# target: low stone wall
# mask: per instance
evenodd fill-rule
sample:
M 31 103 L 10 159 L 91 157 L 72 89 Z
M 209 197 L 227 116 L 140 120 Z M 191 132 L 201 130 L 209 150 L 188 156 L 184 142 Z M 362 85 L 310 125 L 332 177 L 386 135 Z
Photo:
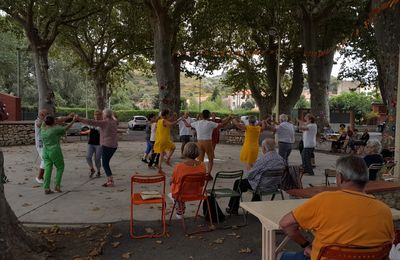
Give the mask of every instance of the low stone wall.
M 378 192 L 372 194 L 378 199 L 382 201 L 390 207 L 393 208 L 400 210 L 400 193 L 397 189 L 396 191 L 392 191 Z
M 0 122 L 0 146 L 24 145 L 33 144 L 35 143 L 34 130 L 34 121 L 15 121 L 17 122 L 9 121 Z

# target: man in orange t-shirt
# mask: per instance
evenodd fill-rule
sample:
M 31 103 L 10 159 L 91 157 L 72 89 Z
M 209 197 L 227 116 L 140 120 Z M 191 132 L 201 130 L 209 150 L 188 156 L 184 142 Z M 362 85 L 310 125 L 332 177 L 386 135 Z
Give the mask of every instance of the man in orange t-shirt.
M 365 194 L 365 187 L 368 181 L 368 169 L 362 158 L 354 156 L 346 156 L 338 159 L 336 163 L 336 168 L 337 174 L 336 179 L 337 183 L 341 190 L 330 192 L 325 192 L 318 194 L 283 217 L 280 221 L 280 225 L 288 236 L 304 248 L 304 252 L 290 253 L 284 253 L 280 259 L 282 260 L 291 259 L 317 259 L 320 249 L 325 246 L 332 244 L 338 244 L 362 246 L 378 246 L 388 242 L 392 242 L 394 237 L 394 228 L 391 211 L 388 206 L 371 195 Z M 300 228 L 304 230 L 312 230 L 316 238 L 311 243 L 300 233 Z

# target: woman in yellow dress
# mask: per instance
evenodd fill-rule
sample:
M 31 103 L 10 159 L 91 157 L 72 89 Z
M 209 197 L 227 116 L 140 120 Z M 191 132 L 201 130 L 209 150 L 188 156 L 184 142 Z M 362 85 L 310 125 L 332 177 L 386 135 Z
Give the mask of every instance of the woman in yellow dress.
M 170 112 L 167 108 L 161 112 L 161 118 L 157 122 L 156 128 L 156 132 L 154 148 L 154 153 L 160 153 L 159 165 L 158 163 L 159 172 L 162 172 L 162 165 L 165 155 L 167 154 L 166 164 L 171 166 L 170 161 L 171 158 L 175 149 L 175 144 L 171 140 L 170 132 L 172 127 L 177 124 L 181 118 L 174 121 L 170 121 Z
M 266 126 L 263 120 L 262 122 L 262 126 L 256 124 L 256 120 L 255 116 L 249 116 L 249 125 L 245 125 L 239 122 L 235 118 L 232 123 L 238 128 L 245 131 L 245 135 L 244 142 L 240 155 L 240 160 L 246 164 L 246 170 L 249 171 L 252 167 L 258 157 L 259 147 L 259 139 L 260 133 L 264 130 Z

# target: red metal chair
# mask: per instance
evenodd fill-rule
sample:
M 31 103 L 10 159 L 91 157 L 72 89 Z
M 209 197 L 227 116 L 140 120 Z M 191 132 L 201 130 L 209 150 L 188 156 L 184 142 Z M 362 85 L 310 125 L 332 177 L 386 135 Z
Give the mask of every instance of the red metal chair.
M 329 245 L 322 248 L 321 249 L 317 258 L 317 260 L 343 260 L 347 259 L 368 260 L 387 260 L 392 246 L 392 243 L 389 242 L 382 245 L 370 247 L 357 246 L 336 244 Z
M 130 198 L 131 196 L 130 217 L 130 238 L 152 238 L 164 236 L 166 233 L 166 226 L 165 213 L 166 209 L 165 192 L 166 179 L 164 175 L 154 175 L 148 176 L 136 175 L 131 177 L 131 191 Z M 162 206 L 161 214 L 162 228 L 162 233 L 149 234 L 141 235 L 134 235 L 133 220 L 133 211 L 134 205 L 144 205 L 147 204 L 161 204 Z M 152 184 L 161 183 L 162 189 L 161 198 L 148 199 L 144 200 L 139 192 L 134 192 L 134 183 L 139 184 Z
M 208 202 L 208 198 L 206 188 L 208 183 L 209 177 L 204 174 L 189 174 L 182 177 L 182 183 L 178 192 L 174 198 L 174 202 L 170 216 L 169 220 L 169 224 L 170 224 L 177 202 L 199 201 L 199 205 L 198 205 L 195 217 L 195 222 L 197 219 L 202 200 L 207 200 L 208 212 L 211 227 L 213 225 L 211 215 L 210 207 Z M 189 234 L 211 231 L 209 228 L 207 229 L 200 229 Z M 182 214 L 182 226 L 186 234 L 186 229 L 184 217 L 184 214 Z

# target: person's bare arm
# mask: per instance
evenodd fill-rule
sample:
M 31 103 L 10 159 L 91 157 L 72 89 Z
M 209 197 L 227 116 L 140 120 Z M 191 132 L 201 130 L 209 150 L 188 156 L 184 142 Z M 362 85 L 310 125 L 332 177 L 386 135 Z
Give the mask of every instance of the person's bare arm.
M 304 252 L 306 255 L 310 255 L 311 251 L 311 245 L 309 241 L 304 237 L 300 230 L 300 226 L 299 225 L 294 217 L 292 212 L 291 212 L 282 217 L 282 218 L 279 223 L 282 229 L 289 238 L 294 241 L 300 245 L 304 248 Z
M 72 127 L 72 126 L 75 122 L 77 118 L 77 115 L 75 115 L 72 119 L 72 121 L 68 123 L 65 127 L 65 130 L 67 130 Z
M 225 126 L 231 121 L 232 117 L 231 116 L 227 116 L 229 117 L 224 118 L 221 123 L 218 124 L 218 128 L 221 128 Z
M 182 118 L 179 118 L 173 121 L 165 120 L 163 121 L 164 125 L 164 126 L 169 127 L 176 125 L 181 119 Z
M 75 113 L 70 113 L 68 116 L 58 117 L 55 118 L 55 123 L 58 124 L 62 124 L 66 122 L 67 120 L 72 119 L 73 119 L 73 118 L 75 115 Z
M 239 121 L 235 118 L 233 118 L 232 122 L 235 126 L 236 127 L 239 129 L 244 130 L 246 129 L 245 125 L 241 124 L 243 123 L 237 122 Z

